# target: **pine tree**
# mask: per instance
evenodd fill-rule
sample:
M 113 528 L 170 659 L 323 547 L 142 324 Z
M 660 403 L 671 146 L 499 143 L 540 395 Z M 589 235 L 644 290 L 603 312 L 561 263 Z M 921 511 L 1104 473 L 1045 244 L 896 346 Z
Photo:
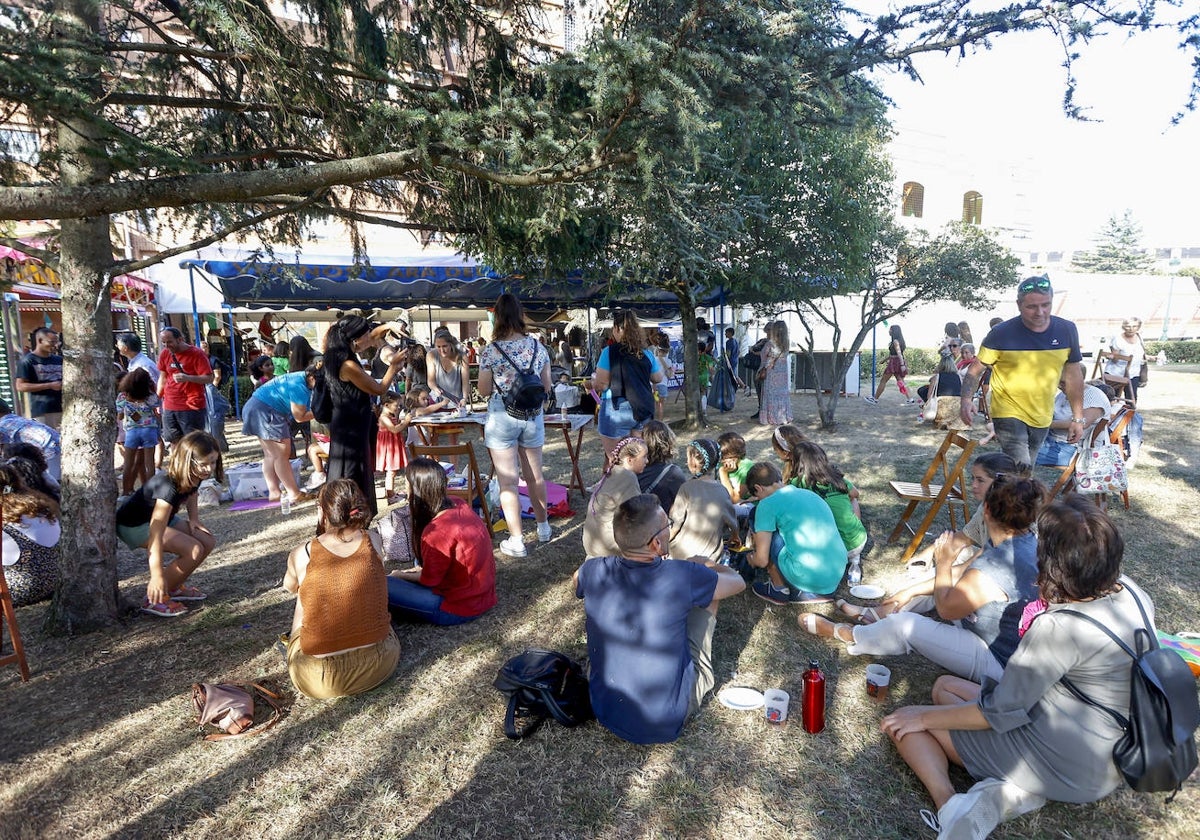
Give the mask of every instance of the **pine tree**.
M 1142 231 L 1140 225 L 1133 219 L 1131 210 L 1126 210 L 1120 219 L 1114 213 L 1094 240 L 1096 247 L 1092 250 L 1077 252 L 1072 259 L 1072 267 L 1085 273 L 1112 273 L 1127 274 L 1150 273 L 1154 272 L 1154 258 L 1141 244 Z

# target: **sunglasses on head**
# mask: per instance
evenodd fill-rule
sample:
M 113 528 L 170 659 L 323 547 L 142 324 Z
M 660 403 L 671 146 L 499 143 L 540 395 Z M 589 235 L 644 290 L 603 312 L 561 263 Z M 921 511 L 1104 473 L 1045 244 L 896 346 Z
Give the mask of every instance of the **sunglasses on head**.
M 1038 277 L 1029 279 L 1021 283 L 1018 288 L 1018 292 L 1023 293 L 1038 291 L 1044 291 L 1050 289 L 1051 285 L 1050 280 L 1045 277 Z

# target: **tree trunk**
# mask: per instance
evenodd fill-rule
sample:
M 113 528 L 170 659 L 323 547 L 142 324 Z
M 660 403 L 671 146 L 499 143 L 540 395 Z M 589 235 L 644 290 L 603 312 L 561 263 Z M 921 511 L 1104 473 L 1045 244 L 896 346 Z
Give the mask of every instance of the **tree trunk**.
M 685 414 L 684 421 L 678 428 L 685 430 L 695 430 L 707 426 L 706 418 L 700 403 L 698 333 L 696 324 L 695 303 L 689 288 L 676 291 L 681 307 L 682 341 L 683 345 Z
M 108 216 L 62 222 L 60 264 L 64 358 L 62 445 L 62 534 L 59 545 L 62 579 L 45 621 L 48 631 L 64 633 L 86 632 L 113 623 L 118 615 L 115 545 L 115 477 L 112 458 L 116 438 L 112 354 L 113 343 L 108 271 L 113 263 Z M 103 157 L 104 144 L 85 120 L 64 124 L 59 132 L 62 184 L 78 187 L 108 182 L 111 168 Z M 100 31 L 99 6 L 80 0 L 67 0 L 64 10 L 82 30 Z M 92 58 L 81 52 L 63 57 L 79 71 L 80 79 L 101 79 Z

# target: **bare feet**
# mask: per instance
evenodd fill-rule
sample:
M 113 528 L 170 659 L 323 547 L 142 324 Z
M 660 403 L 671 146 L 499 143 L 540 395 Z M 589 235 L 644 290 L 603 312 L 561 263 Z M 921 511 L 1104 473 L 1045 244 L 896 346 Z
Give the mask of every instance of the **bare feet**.
M 812 613 L 806 613 L 798 616 L 798 623 L 808 633 L 825 638 L 835 638 L 843 643 L 850 644 L 854 643 L 853 629 L 850 625 L 832 622 L 822 616 Z

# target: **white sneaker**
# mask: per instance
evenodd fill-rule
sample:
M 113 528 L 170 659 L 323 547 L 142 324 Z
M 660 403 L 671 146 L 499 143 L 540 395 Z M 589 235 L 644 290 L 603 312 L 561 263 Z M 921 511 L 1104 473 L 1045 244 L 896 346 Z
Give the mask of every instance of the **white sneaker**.
M 878 405 L 878 401 L 875 397 L 871 395 L 863 396 L 863 401 L 871 405 Z
M 308 482 L 303 489 L 307 491 L 312 491 L 322 486 L 326 483 L 327 479 L 326 473 L 322 472 L 314 472 L 310 477 Z
M 1005 780 L 990 778 L 976 783 L 968 792 L 951 797 L 938 812 L 939 840 L 984 840 L 1001 823 L 1035 810 L 1045 804 L 1046 799 L 1040 795 L 1029 792 Z
M 519 559 L 527 557 L 527 550 L 523 540 L 520 535 L 515 536 L 511 536 L 502 541 L 500 545 L 500 550 L 503 554 L 512 558 Z
M 548 521 L 537 523 L 537 536 L 539 543 L 546 543 L 550 541 L 552 537 L 552 530 Z

